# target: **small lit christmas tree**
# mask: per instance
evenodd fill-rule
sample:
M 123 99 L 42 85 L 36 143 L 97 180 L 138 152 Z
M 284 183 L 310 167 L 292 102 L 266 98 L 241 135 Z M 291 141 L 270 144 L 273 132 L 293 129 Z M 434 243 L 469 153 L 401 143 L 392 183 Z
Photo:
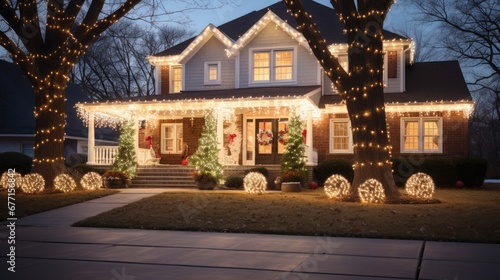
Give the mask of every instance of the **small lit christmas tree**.
M 134 140 L 134 122 L 129 121 L 123 123 L 120 128 L 120 137 L 119 141 L 118 152 L 112 165 L 110 170 L 125 172 L 130 180 L 136 176 L 137 166 L 135 149 Z
M 205 115 L 205 121 L 200 139 L 198 148 L 194 154 L 187 159 L 190 165 L 195 167 L 196 173 L 195 180 L 200 181 L 215 181 L 216 184 L 222 177 L 222 166 L 219 161 L 219 151 L 217 137 L 217 121 L 214 116 L 214 112 L 211 111 Z
M 286 146 L 285 146 L 281 163 L 281 167 L 282 173 L 290 170 L 294 170 L 298 171 L 303 174 L 305 179 L 307 172 L 306 166 L 305 149 L 304 139 L 302 134 L 303 128 L 303 124 L 299 116 L 293 115 L 288 122 L 288 138 Z

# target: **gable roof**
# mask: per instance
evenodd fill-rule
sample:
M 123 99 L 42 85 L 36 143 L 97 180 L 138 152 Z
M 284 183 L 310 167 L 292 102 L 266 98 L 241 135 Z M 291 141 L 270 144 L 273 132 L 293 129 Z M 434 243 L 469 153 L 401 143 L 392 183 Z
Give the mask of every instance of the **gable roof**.
M 436 62 L 421 62 L 406 66 L 406 91 L 402 93 L 384 93 L 384 101 L 387 103 L 400 103 L 415 102 L 420 103 L 429 102 L 472 101 L 472 99 L 458 61 L 438 61 Z M 339 104 L 343 101 L 340 95 L 330 95 L 321 97 L 320 108 L 324 108 L 328 104 Z
M 251 12 L 217 27 L 222 32 L 235 42 L 248 31 L 253 26 L 270 11 L 293 27 L 296 27 L 296 22 L 292 15 L 289 13 L 286 5 L 282 0 L 276 3 L 260 10 Z M 304 8 L 312 15 L 317 28 L 321 33 L 327 44 L 340 44 L 347 43 L 347 37 L 343 32 L 344 27 L 331 7 L 328 7 L 311 0 L 303 1 Z M 157 57 L 175 55 L 181 54 L 196 37 L 194 37 L 166 50 L 153 55 Z M 408 39 L 394 33 L 384 30 L 383 32 L 385 40 L 402 39 Z
M 35 131 L 35 121 L 33 112 L 35 104 L 35 96 L 31 84 L 22 71 L 17 65 L 0 59 L 0 134 L 21 135 L 34 135 Z M 82 122 L 78 117 L 75 109 L 73 108 L 76 103 L 81 102 L 89 101 L 89 99 L 84 93 L 80 86 L 73 84 L 68 84 L 66 92 L 66 112 L 67 116 L 66 121 L 66 135 L 72 137 L 87 138 L 87 128 L 84 127 Z M 115 141 L 117 134 L 109 129 L 105 129 L 95 133 L 103 136 L 102 140 L 111 140 Z

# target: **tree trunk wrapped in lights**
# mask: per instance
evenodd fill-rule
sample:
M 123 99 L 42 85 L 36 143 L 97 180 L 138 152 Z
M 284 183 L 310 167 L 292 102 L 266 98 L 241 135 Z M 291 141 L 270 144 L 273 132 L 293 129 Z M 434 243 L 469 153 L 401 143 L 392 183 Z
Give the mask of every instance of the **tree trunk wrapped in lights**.
M 397 200 L 400 195 L 393 178 L 391 169 L 390 152 L 386 122 L 383 91 L 383 41 L 382 26 L 393 0 L 371 0 L 357 1 L 357 6 L 354 0 L 332 0 L 331 3 L 338 17 L 344 25 L 348 40 L 348 52 L 349 68 L 348 73 L 343 69 L 336 58 L 331 54 L 325 41 L 319 33 L 311 19 L 311 15 L 305 10 L 300 0 L 284 0 L 299 25 L 298 28 L 309 42 L 310 48 L 321 64 L 326 74 L 331 80 L 346 104 L 352 127 L 354 147 L 354 180 L 351 186 L 351 194 L 357 198 L 358 187 L 368 179 L 375 179 L 383 184 L 385 196 L 389 200 Z

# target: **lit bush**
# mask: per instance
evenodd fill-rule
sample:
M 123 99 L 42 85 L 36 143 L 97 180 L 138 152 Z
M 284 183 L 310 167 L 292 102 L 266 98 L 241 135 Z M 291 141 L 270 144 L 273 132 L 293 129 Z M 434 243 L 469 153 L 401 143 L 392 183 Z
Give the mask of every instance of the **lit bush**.
M 337 174 L 334 174 L 327 179 L 324 184 L 324 188 L 326 195 L 330 198 L 338 198 L 349 195 L 350 194 L 349 189 L 350 191 L 350 184 L 346 178 L 341 175 Z
M 410 195 L 419 198 L 431 199 L 433 195 L 435 188 L 434 182 L 432 178 L 428 175 L 424 173 L 416 173 L 411 176 L 407 181 L 405 187 L 406 192 Z
M 96 190 L 101 188 L 103 184 L 102 176 L 95 172 L 89 172 L 84 175 L 80 181 L 80 183 L 83 189 L 88 190 Z
M 9 185 L 9 178 L 14 179 L 14 182 L 15 188 L 20 188 L 22 181 L 22 175 L 19 173 L 15 172 L 13 177 L 9 175 L 8 171 L 7 171 L 2 174 L 0 181 L 2 188 L 3 188 L 7 189 Z
M 249 172 L 244 178 L 243 182 L 245 191 L 248 193 L 255 194 L 262 194 L 266 189 L 267 185 L 267 181 L 265 177 L 265 176 L 260 173 L 256 172 Z
M 366 203 L 383 203 L 385 200 L 385 196 L 383 187 L 381 183 L 375 179 L 368 179 L 363 183 L 359 186 L 358 190 L 361 201 L 361 202 Z
M 66 174 L 59 174 L 54 180 L 54 185 L 55 189 L 66 193 L 67 192 L 73 191 L 76 187 L 76 183 L 75 181 L 70 175 Z
M 21 188 L 23 192 L 30 194 L 41 192 L 44 190 L 45 186 L 45 181 L 43 177 L 39 174 L 35 173 L 31 173 L 33 174 L 28 174 L 23 177 L 22 179 Z

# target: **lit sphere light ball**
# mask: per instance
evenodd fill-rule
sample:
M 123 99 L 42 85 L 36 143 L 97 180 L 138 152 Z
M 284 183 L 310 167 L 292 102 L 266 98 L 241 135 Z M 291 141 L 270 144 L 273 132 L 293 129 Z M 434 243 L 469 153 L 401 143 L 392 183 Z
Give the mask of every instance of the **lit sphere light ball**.
M 11 175 L 10 176 L 8 171 L 7 171 L 3 173 L 1 177 L 0 182 L 3 188 L 7 189 L 9 186 L 9 177 L 11 180 L 14 179 L 14 182 L 15 188 L 20 188 L 20 187 L 22 183 L 22 175 L 19 173 L 15 172 L 13 178 Z
M 346 178 L 341 175 L 337 174 L 334 174 L 327 179 L 324 184 L 324 190 L 326 194 L 329 198 L 340 198 L 344 196 L 348 196 L 350 193 L 350 184 Z
M 22 191 L 29 194 L 38 193 L 43 191 L 45 187 L 45 181 L 43 177 L 39 174 L 35 173 L 31 173 L 33 174 L 28 174 L 23 177 L 22 180 L 21 187 Z
M 428 175 L 424 173 L 416 173 L 409 177 L 405 185 L 405 189 L 407 193 L 411 196 L 419 198 L 430 199 L 432 198 L 435 189 L 435 185 L 432 178 Z
M 54 180 L 54 185 L 55 189 L 66 193 L 69 192 L 73 191 L 76 187 L 76 183 L 75 181 L 70 175 L 66 174 L 59 174 Z
M 267 180 L 263 174 L 256 172 L 249 172 L 244 178 L 243 182 L 245 191 L 248 193 L 253 194 L 261 194 L 266 190 L 267 186 Z
M 361 202 L 366 203 L 383 203 L 385 200 L 385 196 L 383 186 L 378 180 L 374 179 L 368 179 L 359 186 L 358 190 L 361 201 Z
M 95 172 L 89 172 L 84 175 L 80 181 L 80 183 L 83 189 L 88 190 L 97 190 L 101 188 L 103 184 L 102 176 Z

